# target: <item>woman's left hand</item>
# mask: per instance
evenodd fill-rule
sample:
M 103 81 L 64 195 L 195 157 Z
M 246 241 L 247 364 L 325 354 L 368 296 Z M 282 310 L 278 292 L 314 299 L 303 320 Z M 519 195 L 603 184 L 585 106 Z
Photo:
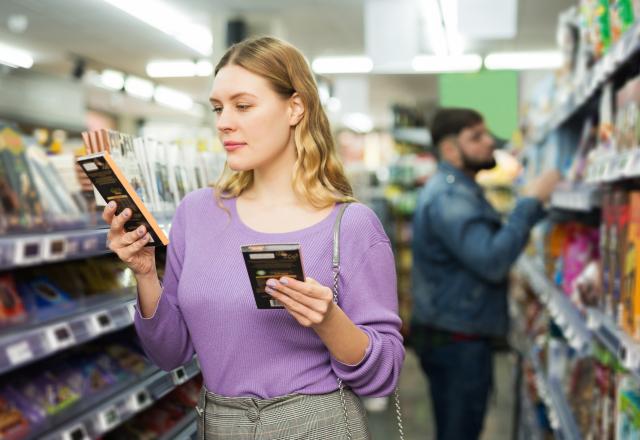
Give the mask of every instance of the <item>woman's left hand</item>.
M 290 314 L 304 327 L 317 327 L 327 322 L 330 317 L 335 310 L 336 306 L 333 302 L 333 294 L 330 288 L 322 285 L 313 279 L 307 277 L 305 282 L 299 281 L 288 277 L 284 277 L 278 280 L 270 278 L 267 282 L 266 292 L 281 303 Z

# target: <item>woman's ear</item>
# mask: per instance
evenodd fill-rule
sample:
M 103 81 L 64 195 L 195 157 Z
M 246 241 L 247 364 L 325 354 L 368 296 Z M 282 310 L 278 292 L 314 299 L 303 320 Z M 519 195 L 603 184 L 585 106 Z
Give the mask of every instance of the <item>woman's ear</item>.
M 295 126 L 299 123 L 303 116 L 305 111 L 304 105 L 301 98 L 296 91 L 289 99 L 289 114 L 290 112 L 289 122 L 290 126 Z

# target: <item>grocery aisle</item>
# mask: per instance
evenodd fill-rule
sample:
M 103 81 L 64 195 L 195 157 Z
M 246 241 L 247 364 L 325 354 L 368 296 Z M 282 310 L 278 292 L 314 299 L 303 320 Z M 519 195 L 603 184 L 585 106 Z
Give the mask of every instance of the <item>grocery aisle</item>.
M 428 385 L 419 365 L 417 358 L 412 350 L 408 350 L 405 364 L 400 381 L 401 404 L 403 415 L 405 438 L 415 440 L 421 439 L 428 440 L 435 439 L 435 430 L 433 422 L 431 405 L 428 396 Z M 489 410 L 481 440 L 509 440 L 513 439 L 515 401 L 516 397 L 514 390 L 514 368 L 515 362 L 512 355 L 504 354 L 498 354 L 496 358 L 495 378 L 496 382 L 496 388 L 490 400 Z M 369 412 L 369 419 L 372 435 L 374 440 L 398 439 L 398 434 L 394 411 L 390 399 L 388 408 L 383 412 Z

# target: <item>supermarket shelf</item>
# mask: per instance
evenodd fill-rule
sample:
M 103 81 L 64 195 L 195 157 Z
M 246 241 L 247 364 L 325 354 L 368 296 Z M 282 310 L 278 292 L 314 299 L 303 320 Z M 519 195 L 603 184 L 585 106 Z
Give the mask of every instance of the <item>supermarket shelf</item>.
M 640 146 L 625 152 L 615 152 L 600 155 L 592 160 L 586 172 L 586 181 L 590 183 L 604 183 L 627 179 L 640 178 Z
M 536 380 L 536 387 L 540 396 L 547 407 L 549 419 L 554 432 L 555 438 L 559 440 L 577 440 L 581 439 L 581 435 L 565 396 L 562 391 L 562 385 L 557 379 L 547 378 L 541 366 L 537 356 L 535 347 L 528 356 L 534 369 Z
M 85 440 L 98 438 L 127 420 L 150 406 L 180 385 L 199 374 L 200 370 L 195 358 L 186 365 L 170 372 L 160 371 L 155 367 L 142 380 L 135 378 L 118 386 L 108 395 L 99 395 L 84 402 L 71 413 L 63 413 L 67 419 L 53 428 L 48 428 L 46 432 L 42 430 L 30 434 L 29 439 L 58 440 Z
M 533 138 L 533 144 L 540 144 L 549 134 L 557 129 L 579 110 L 598 93 L 603 84 L 613 76 L 621 66 L 633 60 L 640 48 L 640 22 L 637 23 L 623 35 L 620 40 L 613 45 L 605 56 L 597 63 L 593 67 L 583 84 L 580 84 L 563 105 L 558 108 L 540 129 L 539 134 Z
M 547 308 L 554 321 L 561 329 L 570 346 L 583 355 L 591 352 L 591 333 L 588 328 L 586 320 L 566 296 L 545 275 L 541 264 L 537 262 L 531 257 L 523 256 L 518 261 L 516 265 L 516 270 L 522 274 L 527 280 L 532 289 L 539 299 Z
M 197 433 L 197 414 L 194 410 L 187 415 L 172 429 L 161 437 L 160 436 L 160 440 L 195 440 Z
M 430 133 L 428 129 L 424 127 L 409 127 L 405 128 L 395 128 L 392 133 L 393 137 L 396 141 L 409 143 L 418 145 L 423 146 L 427 146 L 431 145 L 431 137 Z
M 586 212 L 592 211 L 600 206 L 600 189 L 596 186 L 582 186 L 570 189 L 563 189 L 557 190 L 552 194 L 550 203 L 552 208 L 571 211 Z
M 596 309 L 588 309 L 588 325 L 599 342 L 618 359 L 622 366 L 626 369 L 640 381 L 640 343 L 636 342 L 628 335 L 607 315 Z
M 17 268 L 64 261 L 74 260 L 104 255 L 110 252 L 106 245 L 108 229 L 97 229 L 53 232 L 49 233 L 5 236 L 0 237 L 0 270 L 12 270 Z M 170 221 L 160 225 L 167 235 L 170 228 Z
M 5 328 L 0 335 L 0 374 L 4 373 L 32 362 L 44 358 L 73 346 L 80 345 L 108 333 L 114 332 L 129 326 L 133 323 L 135 296 L 135 289 L 129 288 L 115 294 L 93 297 L 76 303 L 70 308 L 51 314 L 45 318 L 39 318 L 20 325 Z

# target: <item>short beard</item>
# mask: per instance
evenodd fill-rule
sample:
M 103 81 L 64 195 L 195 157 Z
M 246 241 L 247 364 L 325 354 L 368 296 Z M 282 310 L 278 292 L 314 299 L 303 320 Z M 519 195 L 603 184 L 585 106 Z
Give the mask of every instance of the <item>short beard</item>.
M 462 165 L 464 169 L 471 172 L 476 173 L 483 170 L 489 170 L 494 168 L 497 164 L 495 158 L 492 157 L 490 160 L 482 161 L 475 160 L 470 158 L 463 154 L 462 155 Z

